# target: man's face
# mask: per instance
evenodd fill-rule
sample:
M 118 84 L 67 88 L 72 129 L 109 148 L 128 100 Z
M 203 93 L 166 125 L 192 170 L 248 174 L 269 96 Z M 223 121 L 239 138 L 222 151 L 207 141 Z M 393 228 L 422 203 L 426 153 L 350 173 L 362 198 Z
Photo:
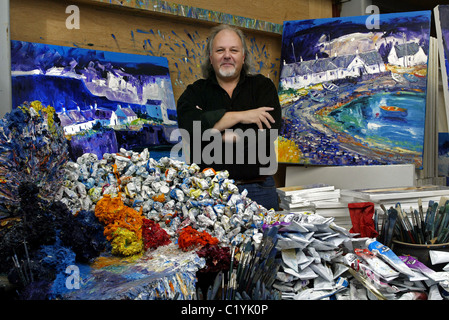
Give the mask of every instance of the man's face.
M 210 60 L 216 74 L 217 78 L 225 80 L 231 79 L 239 77 L 244 61 L 245 55 L 244 55 L 242 43 L 240 38 L 234 31 L 225 29 L 219 32 L 215 37 L 213 42 Z

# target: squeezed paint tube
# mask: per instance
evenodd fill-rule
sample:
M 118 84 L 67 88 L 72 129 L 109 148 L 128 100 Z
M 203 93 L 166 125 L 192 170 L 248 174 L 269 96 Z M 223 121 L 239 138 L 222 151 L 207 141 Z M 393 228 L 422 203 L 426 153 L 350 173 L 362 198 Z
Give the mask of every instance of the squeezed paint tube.
M 443 298 L 440 293 L 437 285 L 431 285 L 429 289 L 428 300 L 443 300 Z
M 439 251 L 433 250 L 429 250 L 429 255 L 432 265 L 437 264 L 444 263 L 448 263 L 449 261 L 449 252 Z
M 376 256 L 370 251 L 367 249 L 355 249 L 355 253 L 359 256 L 364 259 L 373 270 L 374 272 L 382 277 L 387 280 L 394 278 L 398 276 L 399 276 L 399 272 L 393 269 L 382 260 Z
M 364 263 L 359 259 L 358 260 L 357 254 L 349 253 L 344 256 L 344 262 L 349 266 L 355 271 L 360 274 L 364 281 L 369 282 L 369 286 L 377 290 L 381 288 L 385 289 L 387 292 L 394 293 L 398 292 L 398 290 L 395 286 L 391 286 L 387 283 L 381 281 L 379 277 L 370 267 L 370 266 Z M 362 283 L 365 285 L 367 283 Z
M 397 300 L 427 300 L 427 294 L 423 292 L 409 292 L 404 294 Z
M 407 266 L 390 248 L 386 246 L 374 239 L 368 239 L 366 242 L 369 250 L 383 259 L 388 263 L 395 269 L 400 272 L 409 276 L 413 277 L 414 273 Z
M 439 282 L 444 280 L 444 278 L 440 276 L 437 272 L 431 269 L 422 263 L 418 260 L 410 256 L 400 256 L 399 258 L 410 268 L 414 270 L 416 270 L 420 272 L 427 277 L 436 282 Z
M 331 297 L 331 296 L 348 288 L 349 283 L 348 282 L 346 278 L 340 278 L 342 277 L 338 278 L 335 284 L 331 290 L 329 290 L 313 289 L 311 288 L 301 291 L 293 296 L 292 295 L 293 300 L 319 300 Z

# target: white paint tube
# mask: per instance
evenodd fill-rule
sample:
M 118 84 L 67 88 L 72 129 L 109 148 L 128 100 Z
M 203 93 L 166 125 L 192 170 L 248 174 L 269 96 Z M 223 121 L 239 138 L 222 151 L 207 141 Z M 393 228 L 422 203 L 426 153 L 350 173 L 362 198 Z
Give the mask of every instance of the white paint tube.
M 414 276 L 413 271 L 412 272 L 408 266 L 388 247 L 374 239 L 369 239 L 365 242 L 369 250 L 380 257 L 391 266 L 398 271 L 402 273 L 412 277 Z
M 443 300 L 443 298 L 440 293 L 438 287 L 438 285 L 433 285 L 431 286 L 430 287 L 428 296 L 428 300 Z
M 443 263 L 448 263 L 449 261 L 449 252 L 440 251 L 434 250 L 429 250 L 429 255 L 432 265 Z

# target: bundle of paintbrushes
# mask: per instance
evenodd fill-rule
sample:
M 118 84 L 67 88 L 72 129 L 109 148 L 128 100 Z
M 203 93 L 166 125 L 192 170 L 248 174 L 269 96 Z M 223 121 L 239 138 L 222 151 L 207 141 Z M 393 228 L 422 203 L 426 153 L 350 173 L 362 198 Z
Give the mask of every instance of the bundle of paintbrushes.
M 264 228 L 263 236 L 261 242 L 256 245 L 251 238 L 247 238 L 239 247 L 233 246 L 231 250 L 231 263 L 228 272 L 219 272 L 216 277 L 213 286 L 208 287 L 207 300 L 213 300 L 217 299 L 226 300 L 275 300 L 280 299 L 280 293 L 276 290 L 271 288 L 281 263 L 280 259 L 276 259 L 277 250 L 276 248 L 278 227 L 269 227 Z M 238 266 L 235 262 L 235 251 L 238 251 L 240 256 Z
M 388 211 L 382 206 L 384 213 L 381 231 L 378 239 L 388 246 L 391 242 L 393 238 L 406 243 L 417 244 L 440 244 L 449 242 L 449 201 L 443 196 L 439 203 L 431 200 L 425 213 L 424 212 L 421 199 L 418 202 L 418 210 L 412 208 L 408 211 L 401 207 L 400 203 L 396 204 L 395 208 L 391 207 Z

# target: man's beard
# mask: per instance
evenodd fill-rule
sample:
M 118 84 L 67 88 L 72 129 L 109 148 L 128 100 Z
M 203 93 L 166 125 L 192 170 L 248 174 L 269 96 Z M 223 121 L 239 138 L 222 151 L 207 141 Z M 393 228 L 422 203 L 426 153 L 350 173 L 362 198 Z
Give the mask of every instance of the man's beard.
M 227 78 L 228 77 L 232 77 L 234 76 L 236 72 L 236 68 L 235 67 L 233 68 L 219 68 L 218 73 L 219 71 L 220 76 Z

